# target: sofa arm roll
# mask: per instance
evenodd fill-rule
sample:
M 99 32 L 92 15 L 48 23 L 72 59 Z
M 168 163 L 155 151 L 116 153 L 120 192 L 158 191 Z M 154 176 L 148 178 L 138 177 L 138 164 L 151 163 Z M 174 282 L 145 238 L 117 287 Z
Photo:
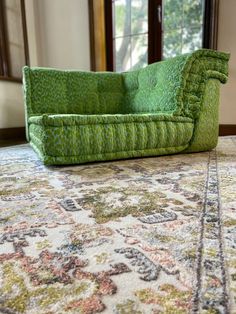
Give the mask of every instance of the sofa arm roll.
M 198 118 L 202 109 L 204 92 L 205 92 L 207 81 L 210 79 L 215 79 L 219 80 L 223 84 L 227 82 L 228 74 L 228 66 L 229 54 L 212 50 L 206 49 L 202 49 L 197 51 L 190 54 L 185 54 L 185 63 L 181 73 L 182 80 L 179 89 L 176 94 L 177 102 L 176 110 L 174 111 L 174 115 L 178 115 L 190 117 L 194 119 Z

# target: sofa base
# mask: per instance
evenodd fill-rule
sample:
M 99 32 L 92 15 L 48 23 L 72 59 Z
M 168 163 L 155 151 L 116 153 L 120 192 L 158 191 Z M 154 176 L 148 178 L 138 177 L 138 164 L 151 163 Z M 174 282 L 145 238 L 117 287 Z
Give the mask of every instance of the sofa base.
M 148 156 L 153 156 L 177 153 L 186 149 L 192 137 L 194 125 L 191 119 L 183 117 L 174 117 L 169 115 L 147 114 L 137 114 L 133 115 L 96 115 L 92 116 L 72 115 L 45 115 L 41 117 L 33 117 L 29 128 L 30 142 L 32 146 L 45 164 L 51 165 L 68 164 L 76 164 L 89 162 Z
M 113 153 L 106 153 L 93 155 L 73 156 L 52 156 L 44 155 L 37 147 L 34 143 L 30 142 L 30 144 L 34 150 L 38 155 L 41 161 L 46 165 L 61 165 L 80 164 L 92 162 L 101 161 L 115 160 L 132 158 L 145 157 L 150 157 L 164 155 L 174 154 L 179 153 L 185 150 L 188 145 L 186 145 L 175 147 L 168 147 L 164 148 L 150 149 L 130 151 L 124 151 Z

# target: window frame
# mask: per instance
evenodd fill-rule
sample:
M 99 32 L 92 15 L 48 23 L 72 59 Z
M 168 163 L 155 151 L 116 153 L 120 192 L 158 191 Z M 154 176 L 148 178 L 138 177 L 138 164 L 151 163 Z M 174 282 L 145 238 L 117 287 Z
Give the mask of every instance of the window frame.
M 91 51 L 91 57 L 92 71 L 101 70 L 114 71 L 113 30 L 113 21 L 112 0 L 89 0 L 90 35 Z M 163 42 L 162 34 L 163 30 L 162 16 L 163 12 L 162 0 L 148 0 L 148 64 L 162 60 Z M 203 48 L 217 49 L 218 18 L 219 10 L 219 0 L 205 0 L 203 22 Z M 94 40 L 96 40 L 96 32 L 100 25 L 94 25 L 94 16 L 93 1 L 99 1 L 102 3 L 104 11 L 104 21 L 100 21 L 104 23 L 104 29 L 105 45 L 103 55 L 106 60 L 105 66 L 101 69 L 95 65 L 97 56 L 100 52 L 92 48 L 94 45 Z M 158 15 L 156 14 L 159 5 L 161 8 L 161 13 L 159 19 L 155 17 Z
M 213 49 L 217 50 L 218 36 L 218 29 L 219 9 L 219 0 L 205 0 L 204 18 L 203 31 L 203 48 Z
M 9 47 L 7 30 L 5 21 L 6 21 L 4 6 L 4 1 L 2 0 L 0 2 L 0 52 L 1 50 L 0 59 L 0 80 L 10 81 L 22 83 L 22 78 L 20 77 L 15 77 L 11 75 L 11 68 L 9 51 Z M 23 37 L 24 52 L 25 60 L 25 64 L 29 66 L 29 51 L 28 47 L 27 26 L 26 21 L 25 6 L 25 2 L 24 0 L 20 0 L 21 14 L 22 27 Z

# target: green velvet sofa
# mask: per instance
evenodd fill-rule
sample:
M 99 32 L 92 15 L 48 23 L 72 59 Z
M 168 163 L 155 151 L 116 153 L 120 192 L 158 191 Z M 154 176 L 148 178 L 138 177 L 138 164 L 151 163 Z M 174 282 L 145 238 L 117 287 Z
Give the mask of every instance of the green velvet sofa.
M 218 131 L 219 84 L 227 81 L 229 54 L 206 49 L 202 49 L 197 51 L 160 62 L 154 63 L 142 69 L 123 73 L 101 72 L 89 72 L 23 67 L 23 84 L 25 104 L 27 139 L 42 161 L 47 165 L 73 164 L 97 161 L 146 156 L 154 156 L 168 154 L 205 151 L 213 148 L 217 145 Z

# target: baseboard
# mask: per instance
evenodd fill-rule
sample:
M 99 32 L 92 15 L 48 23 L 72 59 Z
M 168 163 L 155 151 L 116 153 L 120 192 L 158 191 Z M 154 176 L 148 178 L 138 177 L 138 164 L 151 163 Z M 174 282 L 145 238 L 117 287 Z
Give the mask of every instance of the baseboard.
M 8 128 L 0 129 L 0 140 L 4 141 L 9 140 L 13 140 L 22 141 L 26 140 L 25 129 L 25 127 L 17 127 L 15 128 Z
M 219 135 L 222 136 L 232 135 L 236 135 L 236 124 L 220 124 L 219 127 Z

